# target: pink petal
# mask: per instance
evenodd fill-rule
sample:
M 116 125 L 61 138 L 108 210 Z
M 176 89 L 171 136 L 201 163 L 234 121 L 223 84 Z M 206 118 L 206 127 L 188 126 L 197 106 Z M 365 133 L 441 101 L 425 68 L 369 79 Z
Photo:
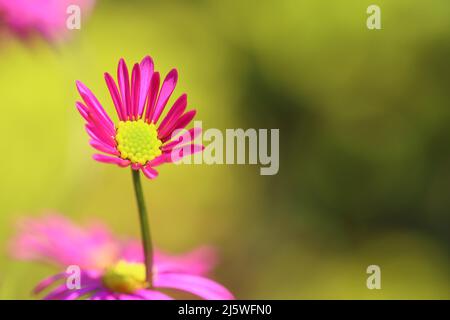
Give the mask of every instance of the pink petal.
M 158 176 L 158 172 L 150 166 L 148 165 L 144 167 L 143 166 L 142 171 L 147 178 L 152 179 L 156 178 Z
M 146 300 L 172 300 L 174 299 L 165 294 L 154 290 L 143 289 L 135 292 L 135 294 L 140 296 Z
M 188 95 L 184 94 L 178 98 L 161 123 L 158 129 L 158 137 L 164 137 L 171 129 L 176 123 L 176 120 L 182 115 L 186 108 L 187 104 L 187 96 Z
M 116 149 L 109 146 L 97 140 L 92 139 L 92 140 L 89 141 L 90 145 L 97 150 L 111 155 L 119 156 L 120 154 Z
M 107 86 L 114 104 L 116 109 L 117 114 L 120 120 L 125 120 L 126 118 L 126 111 L 123 104 L 121 99 L 120 94 L 113 78 L 109 73 L 105 73 L 104 76 Z
M 116 147 L 116 143 L 113 137 L 109 135 L 91 123 L 87 123 L 85 126 L 86 130 L 91 137 L 95 139 L 103 142 L 108 145 L 112 147 Z
M 154 261 L 155 267 L 158 273 L 184 273 L 196 275 L 203 275 L 211 271 L 217 262 L 217 256 L 215 250 L 207 245 L 182 255 L 173 255 L 164 253 L 156 249 L 154 252 Z M 124 260 L 131 262 L 143 262 L 143 250 L 140 241 L 132 240 L 123 245 L 123 249 L 120 255 Z
M 160 139 L 164 142 L 170 139 L 173 132 L 176 130 L 184 129 L 191 121 L 195 116 L 196 114 L 196 110 L 190 110 L 181 116 L 166 134 L 165 136 L 161 136 Z
M 152 77 L 149 90 L 147 102 L 147 107 L 145 116 L 145 120 L 149 123 L 150 123 L 153 116 L 155 110 L 156 102 L 157 97 L 160 83 L 160 76 L 158 72 L 155 72 Z
M 205 147 L 202 145 L 196 144 L 192 144 L 190 145 L 186 145 L 179 147 L 174 148 L 168 153 L 166 154 L 170 154 L 170 162 L 176 162 L 180 160 L 184 157 L 198 153 L 203 151 Z
M 170 155 L 168 154 L 163 154 L 159 156 L 158 156 L 152 160 L 148 162 L 147 166 L 152 167 L 158 166 L 162 164 L 167 162 L 171 162 L 170 159 Z
M 116 157 L 112 157 L 104 155 L 98 154 L 94 154 L 93 157 L 94 160 L 105 163 L 114 164 L 119 165 L 117 166 L 125 167 L 129 165 L 130 165 L 130 161 Z
M 112 145 L 111 142 L 103 139 L 96 134 L 92 129 L 92 126 L 90 125 L 85 125 L 85 129 L 88 134 L 92 139 L 103 143 L 108 145 L 112 147 L 115 147 L 113 143 Z
M 150 81 L 151 81 L 154 70 L 154 65 L 153 61 L 150 56 L 146 56 L 141 62 L 140 65 L 141 77 L 140 96 L 138 110 L 138 117 L 142 117 L 143 112 L 146 100 L 150 86 Z
M 157 275 L 154 279 L 153 283 L 156 288 L 170 288 L 180 290 L 191 293 L 207 300 L 233 300 L 234 296 L 225 288 L 221 285 L 209 279 L 199 276 L 180 273 L 163 273 Z
M 131 166 L 132 169 L 136 171 L 142 169 L 143 167 L 141 164 L 137 163 L 132 163 Z
M 132 80 L 131 84 L 132 92 L 132 105 L 131 109 L 132 109 L 131 115 L 133 119 L 137 119 L 138 112 L 140 100 L 141 80 L 140 69 L 139 64 L 136 63 L 133 68 L 132 73 Z
M 128 69 L 124 60 L 125 59 L 120 59 L 118 67 L 118 81 L 121 94 L 122 102 L 123 105 L 126 113 L 125 116 L 127 119 L 131 117 L 131 102 L 130 89 L 129 76 Z
M 82 103 L 78 101 L 76 102 L 76 106 L 79 112 L 86 121 L 89 122 L 89 116 L 87 107 Z
M 96 114 L 90 110 L 88 112 L 88 123 L 97 128 L 97 129 L 102 131 L 106 136 L 111 137 L 115 136 L 115 131 L 114 127 L 111 127 L 99 118 L 97 114 Z
M 95 96 L 82 82 L 78 81 L 76 81 L 76 85 L 79 92 L 84 101 L 89 109 L 93 111 L 101 120 L 105 122 L 105 126 L 106 125 L 113 129 L 114 125 L 112 121 L 107 114 Z
M 163 110 L 174 90 L 177 83 L 178 78 L 178 74 L 176 69 L 172 69 L 165 78 L 161 88 L 154 112 L 152 118 L 152 123 L 157 123 L 161 114 Z
M 194 127 L 185 132 L 179 137 L 175 140 L 169 142 L 162 146 L 161 149 L 164 152 L 170 152 L 174 147 L 183 145 L 191 142 L 195 140 L 202 132 L 202 128 Z M 180 130 L 183 131 L 185 130 Z

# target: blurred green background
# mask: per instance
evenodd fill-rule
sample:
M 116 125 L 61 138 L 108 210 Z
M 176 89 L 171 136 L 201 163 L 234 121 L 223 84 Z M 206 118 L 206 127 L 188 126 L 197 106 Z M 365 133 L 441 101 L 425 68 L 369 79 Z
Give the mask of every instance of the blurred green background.
M 103 71 L 115 72 L 120 56 L 132 63 L 150 53 L 162 74 L 177 66 L 180 76 L 175 94 L 187 92 L 190 106 L 196 108 L 205 128 L 280 128 L 280 172 L 274 176 L 260 176 L 258 166 L 218 165 L 162 166 L 158 180 L 146 181 L 144 186 L 150 212 L 151 226 L 158 247 L 177 254 L 203 244 L 216 245 L 222 257 L 214 277 L 242 299 L 390 298 L 450 298 L 450 60 L 450 2 L 446 0 L 344 1 L 309 0 L 247 1 L 100 1 L 91 17 L 82 21 L 82 27 L 67 44 L 53 48 L 37 40 L 31 45 L 14 40 L 0 40 L 1 139 L 2 163 L 0 170 L 0 299 L 29 299 L 31 288 L 53 269 L 36 264 L 13 261 L 5 251 L 18 217 L 42 215 L 46 211 L 58 211 L 80 222 L 102 219 L 121 235 L 140 235 L 129 170 L 94 162 L 82 119 L 73 105 L 78 98 L 74 83 L 78 78 L 89 86 L 109 112 L 114 110 L 103 80 Z M 382 9 L 382 31 L 366 29 L 366 8 L 374 2 Z M 381 267 L 381 290 L 366 289 L 366 268 L 373 263 Z

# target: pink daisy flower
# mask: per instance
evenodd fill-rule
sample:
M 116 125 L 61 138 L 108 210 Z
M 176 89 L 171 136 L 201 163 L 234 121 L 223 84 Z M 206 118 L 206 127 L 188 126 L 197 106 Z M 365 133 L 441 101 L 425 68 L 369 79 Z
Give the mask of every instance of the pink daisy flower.
M 40 33 L 47 41 L 54 41 L 63 38 L 67 33 L 66 21 L 69 16 L 66 9 L 71 5 L 76 5 L 80 7 L 81 11 L 81 18 L 90 13 L 96 0 L 0 0 L 0 23 L 2 20 L 7 27 L 21 38 L 26 39 L 36 33 Z
M 66 278 L 71 275 L 63 271 L 44 280 L 36 286 L 34 292 L 39 293 L 51 289 L 43 299 L 77 299 L 83 297 L 95 299 L 172 299 L 160 289 L 169 289 L 186 292 L 204 299 L 233 299 L 232 294 L 223 286 L 203 276 L 215 266 L 216 258 L 214 252 L 208 247 L 201 248 L 181 256 L 171 256 L 155 250 L 152 277 L 152 287 L 148 288 L 143 260 L 142 248 L 137 241 L 123 240 L 116 237 L 104 226 L 100 224 L 95 224 L 83 229 L 63 217 L 57 215 L 53 215 L 38 219 L 26 219 L 19 224 L 19 231 L 11 243 L 11 251 L 14 256 L 20 259 L 45 261 L 63 267 L 76 264 L 81 270 L 81 287 L 77 289 L 69 289 L 66 284 Z
M 134 65 L 130 77 L 126 63 L 122 58 L 118 64 L 117 79 L 118 87 L 109 72 L 104 75 L 118 118 L 118 122 L 113 122 L 93 93 L 81 82 L 77 80 L 77 88 L 84 102 L 76 102 L 76 107 L 86 121 L 86 130 L 91 139 L 91 146 L 104 154 L 96 154 L 92 157 L 99 162 L 114 164 L 124 167 L 130 166 L 134 170 L 141 170 L 148 178 L 153 179 L 159 174 L 154 168 L 164 163 L 176 161 L 183 157 L 202 151 L 204 147 L 193 143 L 194 139 L 201 133 L 200 128 L 184 129 L 196 115 L 196 110 L 186 111 L 187 101 L 187 95 L 183 94 L 176 100 L 161 122 L 159 120 L 175 88 L 178 78 L 177 70 L 173 69 L 169 72 L 160 86 L 160 74 L 154 71 L 154 63 L 150 57 L 146 56 L 141 62 Z

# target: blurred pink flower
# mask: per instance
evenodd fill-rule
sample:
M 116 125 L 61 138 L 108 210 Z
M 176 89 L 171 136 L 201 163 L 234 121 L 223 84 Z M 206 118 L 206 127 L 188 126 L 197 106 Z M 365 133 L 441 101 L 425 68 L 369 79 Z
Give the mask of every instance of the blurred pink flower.
M 104 226 L 100 224 L 96 224 L 84 229 L 74 224 L 64 217 L 57 215 L 51 215 L 40 219 L 36 218 L 31 218 L 21 221 L 18 234 L 12 240 L 10 250 L 15 257 L 20 259 L 45 261 L 63 267 L 76 264 L 81 270 L 81 289 L 68 289 L 65 280 L 70 274 L 63 272 L 43 280 L 36 288 L 34 292 L 39 293 L 54 284 L 59 283 L 57 287 L 49 292 L 44 299 L 76 299 L 86 295 L 93 299 L 171 299 L 167 295 L 157 290 L 162 288 L 180 290 L 190 293 L 205 299 L 232 299 L 233 297 L 229 291 L 215 282 L 203 276 L 215 266 L 216 258 L 214 251 L 208 247 L 204 247 L 181 256 L 173 256 L 156 251 L 154 257 L 154 265 L 152 277 L 153 288 L 148 288 L 145 281 L 145 267 L 143 261 L 142 247 L 137 241 L 123 240 L 116 237 Z
M 118 87 L 110 73 L 105 73 L 105 80 L 115 106 L 119 121 L 116 126 L 92 92 L 81 82 L 77 80 L 77 88 L 84 102 L 76 102 L 76 107 L 87 123 L 86 130 L 91 138 L 90 143 L 92 147 L 106 154 L 96 154 L 92 157 L 99 162 L 114 164 L 124 167 L 131 166 L 133 170 L 141 170 L 147 178 L 154 179 L 159 173 L 153 168 L 164 163 L 176 161 L 181 158 L 203 150 L 203 145 L 194 144 L 193 141 L 201 132 L 200 128 L 194 128 L 183 132 L 177 137 L 172 140 L 172 135 L 178 133 L 188 125 L 196 114 L 195 109 L 185 112 L 187 104 L 187 95 L 183 94 L 177 99 L 162 121 L 156 126 L 164 109 L 176 86 L 178 78 L 177 69 L 172 69 L 168 74 L 160 87 L 160 74 L 154 71 L 154 64 L 152 58 L 147 56 L 139 63 L 134 64 L 131 74 L 131 81 L 127 66 L 123 58 L 118 63 Z M 174 153 L 177 159 L 173 159 Z
M 95 0 L 0 0 L 0 27 L 2 21 L 8 28 L 21 38 L 26 39 L 36 33 L 41 34 L 47 41 L 56 41 L 64 38 L 67 33 L 66 21 L 69 16 L 66 9 L 71 5 L 76 5 L 80 7 L 81 11 L 81 19 L 89 14 L 94 6 Z

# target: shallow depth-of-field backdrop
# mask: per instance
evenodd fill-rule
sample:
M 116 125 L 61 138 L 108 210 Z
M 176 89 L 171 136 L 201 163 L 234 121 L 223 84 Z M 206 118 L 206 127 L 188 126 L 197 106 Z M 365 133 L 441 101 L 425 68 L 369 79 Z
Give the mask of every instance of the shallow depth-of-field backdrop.
M 11 259 L 6 251 L 17 219 L 56 210 L 81 223 L 100 218 L 123 236 L 140 236 L 130 171 L 92 161 L 93 152 L 74 104 L 78 97 L 74 80 L 81 80 L 91 88 L 109 112 L 114 110 L 102 76 L 105 71 L 114 73 L 120 56 L 131 64 L 149 53 L 164 76 L 174 66 L 180 74 L 175 96 L 187 91 L 189 105 L 196 108 L 205 128 L 280 128 L 280 169 L 277 176 L 260 176 L 258 166 L 230 165 L 162 166 L 157 180 L 144 182 L 153 235 L 158 247 L 176 254 L 206 243 L 218 247 L 222 260 L 213 277 L 242 299 L 363 298 L 449 298 L 450 198 L 450 8 L 449 0 L 345 1 L 306 0 L 259 1 L 136 1 L 99 1 L 91 17 L 85 20 L 68 43 L 53 47 L 39 40 L 31 44 L 0 37 L 0 151 L 0 299 L 29 299 L 32 287 L 54 269 Z M 369 31 L 366 27 L 366 7 L 375 2 L 382 9 L 382 30 Z M 366 289 L 366 267 L 372 264 L 381 266 L 381 290 Z

